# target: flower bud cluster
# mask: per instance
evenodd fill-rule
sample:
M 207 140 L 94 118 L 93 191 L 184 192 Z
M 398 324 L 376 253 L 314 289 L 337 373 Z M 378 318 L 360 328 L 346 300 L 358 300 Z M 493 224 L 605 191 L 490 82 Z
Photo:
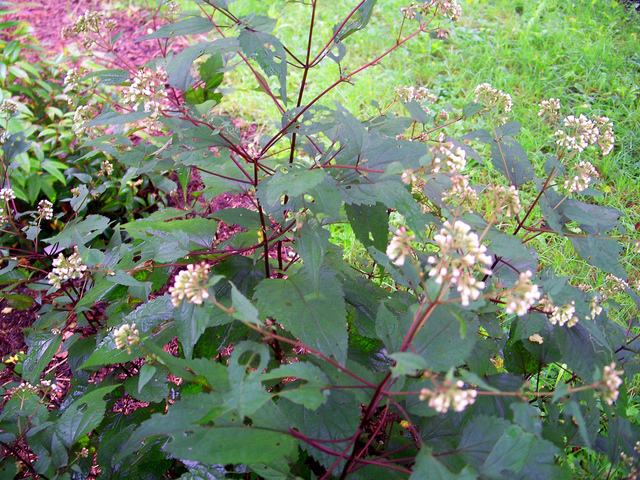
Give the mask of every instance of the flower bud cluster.
M 485 286 L 484 282 L 476 280 L 472 274 L 473 269 L 484 275 L 490 275 L 491 271 L 484 265 L 491 265 L 491 258 L 485 253 L 487 249 L 480 241 L 476 233 L 470 231 L 471 227 L 461 221 L 455 221 L 453 226 L 449 221 L 445 221 L 439 234 L 434 236 L 434 240 L 440 250 L 441 257 L 430 256 L 427 260 L 432 266 L 428 277 L 435 277 L 435 282 L 441 285 L 448 282 L 456 286 L 461 298 L 462 305 L 467 306 L 471 300 L 477 300 Z
M 560 99 L 551 98 L 548 100 L 544 100 L 538 105 L 541 107 L 539 113 L 538 111 L 538 116 L 542 118 L 545 123 L 552 125 L 554 125 L 558 123 L 560 119 L 559 113 L 561 108 Z
M 206 284 L 208 280 L 209 266 L 204 262 L 195 266 L 192 264 L 188 265 L 186 270 L 183 270 L 175 276 L 174 286 L 169 289 L 172 304 L 176 307 L 180 306 L 184 298 L 189 302 L 197 305 L 201 305 L 205 299 L 209 298 L 209 292 Z
M 65 94 L 70 92 L 75 94 L 79 93 L 82 89 L 82 83 L 83 76 L 78 69 L 72 67 L 67 73 L 63 82 Z
M 507 217 L 511 217 L 517 215 L 521 209 L 521 205 L 518 192 L 515 186 L 511 185 L 508 189 L 503 186 L 497 185 L 493 185 L 488 188 L 487 205 L 488 215 L 503 215 Z
M 445 135 L 441 131 L 437 143 L 430 148 L 430 151 L 435 154 L 433 173 L 446 172 L 459 172 L 463 171 L 466 165 L 466 152 L 462 148 L 458 147 L 453 151 L 454 146 L 453 142 L 445 141 Z
M 160 113 L 164 102 L 167 98 L 167 92 L 163 89 L 167 79 L 167 73 L 162 69 L 156 71 L 149 69 L 142 69 L 134 74 L 133 79 L 130 86 L 125 88 L 123 92 L 123 103 L 136 106 L 142 102 L 145 112 L 154 112 L 156 115 Z
M 600 387 L 600 392 L 601 399 L 611 406 L 617 399 L 619 394 L 618 390 L 623 382 L 619 376 L 624 374 L 624 370 L 615 370 L 616 364 L 617 363 L 613 362 L 611 364 L 604 367 Z
M 406 18 L 415 18 L 418 13 L 424 16 L 438 14 L 455 22 L 460 20 L 462 13 L 462 9 L 456 0 L 429 0 L 422 3 L 417 3 L 413 2 L 407 7 L 400 8 Z
M 559 147 L 564 148 L 569 151 L 576 151 L 581 152 L 589 146 L 597 143 L 601 150 L 604 156 L 611 152 L 615 141 L 613 134 L 613 124 L 607 117 L 601 116 L 594 116 L 594 121 L 582 114 L 578 117 L 571 115 L 563 119 L 565 129 L 558 129 L 555 133 L 556 143 Z
M 86 129 L 85 124 L 94 118 L 98 114 L 97 110 L 94 106 L 90 105 L 81 105 L 76 109 L 73 120 L 73 130 L 77 133 L 83 133 Z
M 131 346 L 137 345 L 140 340 L 139 331 L 135 327 L 135 323 L 130 324 L 124 324 L 119 328 L 114 331 L 114 336 L 116 347 L 117 349 L 121 350 L 126 348 L 127 353 L 130 354 L 131 352 Z
M 570 328 L 577 324 L 579 320 L 577 316 L 575 316 L 575 301 L 571 301 L 570 303 L 560 306 L 555 306 L 551 300 L 547 298 L 542 298 L 539 303 L 543 311 L 548 314 L 550 323 L 554 325 L 564 326 L 565 324 Z
M 592 319 L 596 317 L 602 312 L 603 308 L 599 304 L 599 300 L 597 296 L 595 296 L 589 301 L 590 315 L 586 317 L 587 320 Z
M 113 165 L 107 160 L 103 160 L 100 165 L 101 167 L 101 171 L 100 169 L 99 175 L 103 175 L 107 177 L 111 175 L 112 175 L 114 168 L 113 170 Z
M 475 88 L 474 95 L 475 101 L 483 103 L 487 109 L 495 109 L 498 120 L 504 123 L 507 118 L 507 114 L 512 110 L 513 103 L 511 95 L 505 93 L 492 87 L 489 83 L 482 83 Z
M 117 26 L 116 22 L 112 20 L 105 20 L 103 12 L 90 11 L 86 11 L 84 15 L 77 18 L 76 22 L 70 25 L 63 27 L 61 33 L 63 38 L 67 39 L 79 37 L 84 48 L 89 49 L 92 45 L 96 43 L 96 36 L 100 33 L 112 32 Z
M 53 217 L 53 205 L 51 201 L 45 200 L 41 200 L 38 205 L 37 213 L 39 218 L 47 220 L 51 220 Z
M 582 192 L 587 189 L 593 178 L 598 179 L 599 177 L 598 173 L 590 162 L 582 161 L 576 166 L 577 174 L 565 181 L 563 186 L 569 194 Z
M 479 198 L 476 191 L 469 185 L 468 176 L 455 173 L 451 176 L 452 186 L 443 193 L 441 198 L 443 202 L 450 204 L 454 203 L 461 207 L 463 211 L 471 211 L 473 206 L 478 202 Z
M 418 102 L 427 101 L 433 104 L 437 101 L 437 96 L 432 93 L 430 93 L 428 88 L 424 87 L 416 88 L 412 86 L 405 86 L 393 88 L 398 98 L 400 98 L 403 102 L 407 103 L 413 100 Z
M 82 264 L 82 259 L 78 251 L 76 246 L 74 252 L 68 259 L 61 253 L 52 263 L 53 267 L 52 271 L 47 276 L 48 282 L 57 288 L 61 288 L 62 283 L 70 279 L 82 277 L 87 269 L 86 265 Z
M 473 389 L 461 389 L 465 385 L 460 379 L 453 383 L 449 380 L 445 380 L 442 386 L 435 391 L 425 388 L 421 390 L 419 397 L 421 401 L 428 399 L 428 405 L 440 413 L 446 413 L 451 408 L 457 412 L 461 412 L 474 403 L 477 396 L 477 391 Z
M 6 202 L 8 202 L 16 198 L 15 193 L 11 188 L 2 188 L 0 191 L 0 200 Z
M 408 235 L 405 228 L 402 227 L 397 230 L 395 234 L 387 248 L 386 253 L 389 259 L 392 260 L 395 265 L 400 266 L 404 265 L 406 257 L 410 255 L 413 250 L 410 242 L 415 239 L 415 235 Z
M 519 316 L 525 315 L 528 311 L 540 298 L 541 294 L 537 285 L 532 283 L 530 280 L 533 274 L 530 270 L 520 273 L 519 278 L 515 285 L 510 291 L 505 301 L 506 307 L 506 313 L 510 314 L 515 313 Z
M 12 99 L 6 98 L 8 99 L 4 99 L 0 105 L 0 113 L 2 113 L 10 115 L 16 112 L 18 108 L 18 104 L 14 101 Z

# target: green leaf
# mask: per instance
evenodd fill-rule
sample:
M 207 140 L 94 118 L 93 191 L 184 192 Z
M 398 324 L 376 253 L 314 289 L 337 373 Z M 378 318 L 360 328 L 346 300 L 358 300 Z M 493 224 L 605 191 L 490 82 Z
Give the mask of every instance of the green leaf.
M 26 310 L 30 308 L 35 302 L 33 298 L 27 295 L 21 294 L 0 294 L 0 298 L 4 298 L 7 302 L 10 307 L 15 308 L 19 310 Z
M 238 320 L 262 326 L 264 323 L 260 318 L 258 309 L 237 289 L 233 283 L 231 283 L 231 294 L 233 309 L 234 307 L 233 317 Z
M 260 182 L 257 194 L 263 205 L 271 207 L 280 206 L 282 195 L 287 195 L 294 198 L 303 195 L 310 189 L 320 184 L 324 179 L 327 174 L 322 169 L 310 169 L 303 165 L 295 164 L 280 167 L 274 175 Z
M 278 38 L 271 34 L 247 29 L 243 29 L 238 37 L 238 41 L 244 54 L 249 58 L 255 60 L 259 65 L 267 76 L 276 76 L 280 84 L 280 97 L 285 106 L 287 105 L 286 85 L 287 79 L 287 57 L 285 49 Z
M 412 344 L 417 353 L 427 361 L 427 365 L 431 370 L 445 372 L 452 367 L 456 367 L 462 364 L 467 357 L 473 350 L 476 339 L 476 333 L 478 326 L 477 320 L 468 321 L 466 326 L 467 334 L 463 335 L 461 325 L 462 317 L 458 314 L 454 314 L 452 310 L 439 305 L 427 320 L 424 326 L 415 337 Z M 403 323 L 407 329 L 414 316 L 412 309 L 403 319 Z
M 345 204 L 345 209 L 347 217 L 356 237 L 367 249 L 371 245 L 381 252 L 386 249 L 388 237 L 388 211 L 384 204 L 378 203 L 374 205 L 359 205 Z
M 289 377 L 293 377 L 303 381 L 298 381 L 287 383 L 283 389 L 276 394 L 279 396 L 289 399 L 291 402 L 302 405 L 311 410 L 315 410 L 327 401 L 330 394 L 329 387 L 332 385 L 328 378 L 320 368 L 308 362 L 297 362 L 283 365 L 261 376 L 261 380 L 275 379 Z
M 146 40 L 164 38 L 172 38 L 183 35 L 192 35 L 206 33 L 214 29 L 216 24 L 205 18 L 201 17 L 193 17 L 163 26 L 151 34 L 145 36 L 137 40 L 136 43 Z
M 421 124 L 425 124 L 430 123 L 431 120 L 427 115 L 425 111 L 417 101 L 412 100 L 409 102 L 403 104 L 404 108 L 408 111 L 411 116 L 413 120 Z
M 459 474 L 454 474 L 444 465 L 422 448 L 416 457 L 416 461 L 411 475 L 408 480 L 422 480 L 426 479 L 433 480 L 475 480 L 479 478 L 477 474 L 469 467 L 465 467 Z
M 534 171 L 531 163 L 525 151 L 519 143 L 496 127 L 496 133 L 498 140 L 491 143 L 491 154 L 494 167 L 508 179 L 509 183 L 518 187 L 527 182 L 533 179 Z
M 300 256 L 313 284 L 314 288 L 318 287 L 320 272 L 323 265 L 325 255 L 329 246 L 330 232 L 319 225 L 310 226 L 306 221 L 300 230 L 300 237 L 296 240 L 295 245 L 296 250 Z
M 125 389 L 129 395 L 139 401 L 156 403 L 161 402 L 167 398 L 169 393 L 169 385 L 167 379 L 167 372 L 163 369 L 158 370 L 145 364 L 141 369 L 139 378 L 133 377 L 126 380 L 124 384 Z M 150 367 L 145 373 L 145 377 L 151 374 L 147 379 L 142 377 L 145 366 Z M 141 385 L 142 379 L 146 382 Z
M 428 367 L 428 365 L 424 358 L 416 354 L 409 352 L 398 352 L 388 355 L 395 361 L 395 365 L 391 368 L 394 378 L 396 377 L 405 375 L 410 376 L 414 376 L 419 372 L 424 372 Z
M 238 425 L 236 426 L 224 426 L 194 430 L 190 435 L 172 435 L 173 440 L 163 448 L 177 458 L 210 464 L 245 463 L 267 463 L 289 455 L 297 448 L 297 441 L 288 433 L 267 429 Z
M 327 355 L 332 355 L 341 366 L 346 362 L 348 337 L 346 321 L 346 310 L 343 293 L 339 282 L 332 276 L 326 273 L 320 276 L 318 288 L 314 289 L 305 274 L 295 274 L 286 279 L 266 279 L 258 285 L 255 295 L 258 301 L 258 306 L 263 315 L 272 316 L 305 344 Z
M 27 336 L 26 342 L 29 347 L 28 354 L 22 365 L 22 379 L 26 382 L 36 385 L 40 383 L 40 376 L 60 347 L 62 340 L 60 334 L 54 335 L 47 331 L 42 332 L 36 331 Z
M 138 121 L 148 117 L 154 112 L 150 111 L 146 112 L 142 106 L 136 111 L 124 114 L 112 111 L 108 107 L 103 110 L 103 112 L 96 117 L 85 124 L 85 127 L 104 125 L 121 125 Z
M 561 214 L 573 221 L 580 223 L 580 228 L 590 235 L 595 235 L 603 233 L 617 227 L 619 217 L 622 215 L 617 209 L 585 203 L 570 199 L 566 199 L 558 208 Z
M 92 72 L 84 76 L 84 79 L 90 79 L 88 78 L 98 77 L 100 83 L 108 85 L 119 85 L 129 80 L 130 76 L 129 71 L 121 69 L 114 69 L 110 70 L 103 70 L 95 72 Z
M 185 358 L 190 359 L 193 353 L 193 349 L 198 340 L 207 327 L 218 325 L 230 322 L 231 318 L 211 303 L 207 302 L 202 305 L 196 305 L 192 303 L 184 301 L 180 306 L 175 308 L 174 312 L 175 320 L 175 326 Z
M 595 266 L 624 280 L 627 280 L 627 274 L 623 267 L 619 264 L 619 256 L 623 250 L 618 241 L 608 236 L 595 236 L 589 235 L 586 237 L 569 237 L 574 248 L 580 257 L 591 265 Z
M 259 213 L 242 207 L 237 207 L 217 211 L 211 214 L 210 216 L 225 223 L 230 226 L 233 225 L 238 225 L 250 231 L 253 230 L 260 230 L 262 226 Z
M 381 302 L 375 320 L 375 332 L 378 338 L 382 340 L 389 353 L 397 352 L 401 347 L 403 339 L 402 329 L 398 318 L 391 313 L 383 302 Z
M 287 412 L 287 416 L 293 427 L 297 429 L 300 433 L 318 441 L 331 441 L 331 443 L 320 443 L 329 446 L 331 450 L 342 452 L 347 445 L 348 441 L 358 427 L 361 414 L 359 406 L 351 392 L 346 389 L 332 389 L 327 402 L 314 411 L 310 411 L 300 405 L 292 404 L 281 398 L 280 403 L 284 404 L 280 407 Z M 336 460 L 334 455 L 317 451 L 302 441 L 301 448 L 317 459 L 325 468 L 329 468 Z
M 106 403 L 102 398 L 120 386 L 121 385 L 112 385 L 98 388 L 84 395 L 65 408 L 62 414 L 55 424 L 55 432 L 66 448 L 70 449 L 77 441 L 99 425 L 104 417 Z M 73 398 L 73 392 L 71 392 L 71 398 Z
M 462 111 L 463 117 L 468 118 L 472 117 L 474 115 L 480 111 L 483 110 L 484 107 L 474 102 L 473 102 L 463 106 Z
M 24 133 L 15 133 L 10 135 L 2 145 L 2 150 L 4 153 L 4 162 L 8 163 L 16 157 L 21 154 L 29 150 L 32 144 L 32 141 L 25 141 L 25 137 Z
M 345 22 L 339 23 L 333 26 L 334 42 L 337 43 L 345 39 L 352 34 L 366 26 L 370 19 L 377 0 L 365 0 L 357 9 L 351 17 Z

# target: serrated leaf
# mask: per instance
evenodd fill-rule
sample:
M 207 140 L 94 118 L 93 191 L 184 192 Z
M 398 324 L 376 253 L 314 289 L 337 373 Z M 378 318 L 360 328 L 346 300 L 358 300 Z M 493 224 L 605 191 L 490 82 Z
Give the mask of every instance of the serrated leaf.
M 591 265 L 595 266 L 624 280 L 627 280 L 627 274 L 623 267 L 619 264 L 619 256 L 623 250 L 618 241 L 608 236 L 595 236 L 589 235 L 586 237 L 569 237 L 570 240 L 579 257 L 586 261 Z
M 498 141 L 491 142 L 491 156 L 493 164 L 497 171 L 503 174 L 512 185 L 519 187 L 523 184 L 533 179 L 534 174 L 533 167 L 526 152 L 522 147 L 518 141 L 506 135 L 503 135 L 499 128 L 497 128 Z
M 243 52 L 247 57 L 256 61 L 267 76 L 276 76 L 280 84 L 280 96 L 285 106 L 287 103 L 286 86 L 287 76 L 287 57 L 286 52 L 279 39 L 273 35 L 263 32 L 243 29 L 238 37 L 238 41 Z
M 26 342 L 29 347 L 27 356 L 22 365 L 22 380 L 36 386 L 40 381 L 40 376 L 60 347 L 62 339 L 60 334 L 53 335 L 47 330 L 40 332 L 36 331 L 27 336 Z
M 345 204 L 345 209 L 347 217 L 356 237 L 366 248 L 372 246 L 381 252 L 386 249 L 388 237 L 388 209 L 382 204 L 378 203 L 374 205 L 359 205 Z
M 167 372 L 164 370 L 154 370 L 150 377 L 146 381 L 144 385 L 140 386 L 140 378 L 132 377 L 126 380 L 124 384 L 125 389 L 129 395 L 139 401 L 156 403 L 161 402 L 167 398 L 169 393 L 169 385 L 167 379 Z
M 177 36 L 207 33 L 215 28 L 215 24 L 206 18 L 200 17 L 194 17 L 183 20 L 161 27 L 151 34 L 145 36 L 137 40 L 136 43 L 146 40 L 164 38 L 173 38 Z
M 468 118 L 474 115 L 480 111 L 484 109 L 484 107 L 474 102 L 464 105 L 462 111 L 463 117 Z
M 334 40 L 337 43 L 345 39 L 352 34 L 366 26 L 370 19 L 377 0 L 365 0 L 348 20 L 337 24 L 333 26 Z
M 278 368 L 261 376 L 261 380 L 275 379 L 289 377 L 293 377 L 303 381 L 288 383 L 283 389 L 278 392 L 278 396 L 286 398 L 294 403 L 302 405 L 311 410 L 315 410 L 327 401 L 330 394 L 329 388 L 331 384 L 328 378 L 320 368 L 308 362 L 296 362 L 294 363 L 282 365 Z
M 150 111 L 146 112 L 142 106 L 136 111 L 124 114 L 112 111 L 108 107 L 103 110 L 103 112 L 96 117 L 85 124 L 83 126 L 88 127 L 103 125 L 121 125 L 138 121 L 148 117 L 154 112 Z
M 2 145 L 2 150 L 4 153 L 4 162 L 7 162 L 7 164 L 14 158 L 23 153 L 29 150 L 32 144 L 32 141 L 25 141 L 25 136 L 23 132 L 10 135 Z
M 580 228 L 590 235 L 595 235 L 600 234 L 615 228 L 622 213 L 616 209 L 577 201 L 570 199 L 566 199 L 558 208 L 560 213 L 573 221 L 580 223 Z
M 295 243 L 295 248 L 300 256 L 312 282 L 315 288 L 318 286 L 320 272 L 323 265 L 325 255 L 329 246 L 330 232 L 319 225 L 310 226 L 306 221 L 300 230 L 300 236 Z
M 16 309 L 21 310 L 26 310 L 32 306 L 36 302 L 33 298 L 27 295 L 21 294 L 0 294 L 0 298 L 4 298 L 9 306 Z
M 278 169 L 274 175 L 260 182 L 257 194 L 263 204 L 270 207 L 279 206 L 281 196 L 286 195 L 294 198 L 303 195 L 310 189 L 319 185 L 324 179 L 327 174 L 323 170 L 317 169 L 310 169 L 305 166 L 297 164 L 292 164 Z
M 120 386 L 121 385 L 112 385 L 98 388 L 84 395 L 65 408 L 62 414 L 55 424 L 55 431 L 56 435 L 62 442 L 66 448 L 70 449 L 77 441 L 99 425 L 104 417 L 106 403 L 102 398 Z
M 383 302 L 381 302 L 375 320 L 375 332 L 378 338 L 382 340 L 389 353 L 397 352 L 401 347 L 403 336 L 401 329 L 400 320 L 392 314 Z
M 262 326 L 264 322 L 259 317 L 259 312 L 249 299 L 248 299 L 237 289 L 233 283 L 231 283 L 231 291 L 232 303 L 234 310 L 233 317 L 238 320 Z
M 197 429 L 189 435 L 172 435 L 173 440 L 163 448 L 177 458 L 200 462 L 208 464 L 247 463 L 266 463 L 290 455 L 297 447 L 297 441 L 288 433 L 266 429 L 239 425 Z
M 181 305 L 174 310 L 175 326 L 185 358 L 190 359 L 193 352 L 193 348 L 206 328 L 215 324 L 220 324 L 219 321 L 231 321 L 227 314 L 221 315 L 219 309 L 209 302 L 202 305 L 196 305 L 189 302 L 183 301 Z
M 343 366 L 346 360 L 348 338 L 344 297 L 340 284 L 335 277 L 325 274 L 320 276 L 317 290 L 311 285 L 307 276 L 303 274 L 295 274 L 286 279 L 267 279 L 261 282 L 256 289 L 255 297 L 258 301 L 259 310 L 265 315 L 272 316 L 305 344 L 327 355 L 331 355 Z
M 235 207 L 214 212 L 210 216 L 218 220 L 222 221 L 228 225 L 238 225 L 250 231 L 253 230 L 258 230 L 262 228 L 262 225 L 259 213 L 242 207 Z
M 101 70 L 96 72 L 92 72 L 84 76 L 84 80 L 85 79 L 96 77 L 98 78 L 99 82 L 108 85 L 119 85 L 129 80 L 130 76 L 129 71 L 121 69 L 113 69 L 111 70 Z
M 430 123 L 431 119 L 427 115 L 421 105 L 415 100 L 411 100 L 410 102 L 403 104 L 404 108 L 408 111 L 412 119 L 417 122 L 421 124 L 425 124 Z
M 412 473 L 408 480 L 422 480 L 426 479 L 433 480 L 475 480 L 479 478 L 477 474 L 469 467 L 465 467 L 460 473 L 455 474 L 449 470 L 446 466 L 441 463 L 433 456 L 423 449 L 418 453 Z

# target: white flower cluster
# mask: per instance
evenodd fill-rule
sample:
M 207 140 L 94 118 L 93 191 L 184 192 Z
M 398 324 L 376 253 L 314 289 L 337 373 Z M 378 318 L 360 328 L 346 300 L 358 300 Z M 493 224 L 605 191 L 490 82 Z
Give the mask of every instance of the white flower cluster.
M 48 282 L 57 288 L 61 288 L 62 283 L 70 279 L 82 277 L 87 269 L 87 266 L 82 263 L 82 259 L 78 251 L 76 246 L 74 252 L 68 259 L 61 253 L 52 263 L 53 267 L 52 272 L 47 275 Z
M 604 367 L 600 387 L 601 391 L 600 392 L 602 400 L 610 405 L 617 400 L 619 394 L 618 390 L 623 382 L 619 375 L 623 375 L 625 371 L 619 370 L 615 370 L 616 364 L 617 363 L 613 362 L 611 364 Z
M 401 174 L 401 178 L 402 182 L 408 185 L 414 183 L 418 181 L 418 178 L 414 173 L 413 169 L 409 168 L 408 168 Z
M 0 207 L 0 225 L 4 224 L 5 223 L 9 220 L 9 218 L 7 214 L 4 209 L 5 208 Z
M 78 69 L 72 67 L 67 73 L 63 82 L 64 88 L 65 93 L 69 92 L 76 93 L 80 91 L 82 86 L 81 84 L 83 76 Z
M 11 188 L 2 188 L 0 191 L 0 200 L 6 202 L 8 202 L 16 198 L 15 193 Z
M 131 354 L 131 346 L 137 345 L 140 341 L 139 332 L 135 327 L 135 323 L 130 324 L 124 324 L 119 328 L 114 331 L 114 336 L 116 347 L 117 349 L 121 350 L 126 348 L 127 353 Z
M 548 314 L 550 323 L 554 325 L 564 326 L 565 324 L 570 328 L 577 324 L 579 320 L 577 316 L 575 316 L 575 301 L 571 301 L 570 303 L 560 306 L 555 306 L 551 300 L 543 297 L 539 302 L 544 312 Z
M 108 176 L 112 175 L 114 168 L 113 170 L 113 165 L 107 160 L 103 160 L 100 165 L 101 167 L 99 174 L 102 174 L 108 177 Z
M 597 296 L 595 296 L 589 301 L 590 315 L 586 317 L 587 320 L 592 319 L 596 317 L 602 312 L 603 308 L 599 305 L 599 301 Z
M 462 389 L 464 383 L 459 379 L 453 384 L 447 379 L 440 388 L 434 391 L 423 387 L 418 398 L 423 401 L 429 398 L 428 405 L 440 413 L 445 413 L 451 408 L 457 412 L 461 412 L 474 403 L 477 396 L 477 391 L 473 389 Z
M 437 96 L 430 92 L 426 87 L 422 87 L 416 88 L 413 86 L 405 86 L 393 88 L 396 94 L 403 102 L 407 103 L 413 100 L 418 102 L 427 101 L 433 104 L 437 101 Z
M 53 217 L 53 205 L 51 201 L 45 200 L 41 200 L 38 205 L 38 217 L 47 220 L 51 220 Z
M 74 114 L 73 123 L 73 129 L 76 133 L 80 133 L 86 130 L 85 124 L 96 116 L 97 112 L 96 108 L 91 105 L 80 105 L 76 110 Z
M 597 116 L 593 115 L 594 121 L 597 125 L 599 130 L 599 136 L 597 141 L 603 155 L 609 154 L 612 150 L 615 143 L 615 138 L 613 134 L 613 124 L 608 117 L 604 116 Z
M 455 203 L 461 207 L 463 211 L 471 211 L 473 206 L 478 202 L 479 198 L 476 191 L 469 185 L 468 176 L 455 173 L 451 176 L 452 186 L 442 194 L 442 201 L 449 204 Z
M 73 38 L 80 36 L 83 47 L 87 49 L 91 47 L 96 42 L 93 34 L 98 34 L 103 28 L 108 32 L 113 31 L 117 25 L 115 21 L 111 20 L 105 20 L 103 12 L 90 11 L 86 11 L 84 15 L 79 16 L 74 24 L 69 25 L 62 28 L 61 34 L 63 38 Z
M 441 131 L 437 143 L 430 148 L 430 151 L 435 153 L 433 173 L 446 172 L 461 172 L 466 167 L 466 152 L 462 148 L 458 147 L 453 151 L 454 146 L 453 142 L 445 141 L 445 135 Z
M 519 278 L 515 286 L 511 289 L 509 294 L 505 300 L 507 314 L 515 313 L 519 316 L 525 315 L 528 311 L 540 298 L 541 294 L 537 285 L 532 283 L 530 280 L 533 274 L 530 270 L 520 273 Z
M 511 217 L 517 215 L 521 209 L 521 205 L 518 192 L 515 186 L 511 185 L 508 189 L 503 186 L 497 185 L 493 185 L 488 188 L 487 205 L 488 213 L 490 216 L 497 215 L 503 215 L 507 217 Z
M 560 147 L 571 151 L 575 150 L 581 152 L 589 146 L 597 143 L 601 150 L 603 155 L 610 153 L 615 142 L 613 134 L 613 124 L 607 117 L 601 116 L 594 116 L 594 120 L 591 120 L 582 113 L 579 117 L 571 116 L 566 117 L 563 121 L 566 130 L 559 129 L 555 132 L 556 144 Z
M 560 99 L 551 98 L 548 100 L 544 100 L 538 105 L 541 107 L 539 113 L 538 111 L 538 116 L 542 118 L 544 122 L 549 124 L 554 125 L 558 123 L 560 119 L 559 113 L 561 108 Z
M 598 179 L 599 177 L 598 173 L 590 162 L 584 161 L 580 161 L 578 165 L 576 166 L 577 174 L 565 181 L 563 186 L 569 194 L 581 192 L 588 188 L 593 178 Z
M 142 102 L 145 112 L 153 112 L 157 115 L 161 112 L 163 103 L 167 98 L 167 92 L 163 89 L 167 79 L 167 74 L 162 68 L 156 71 L 149 69 L 143 69 L 135 73 L 130 86 L 125 88 L 123 92 L 123 103 L 136 106 Z
M 410 242 L 415 239 L 415 235 L 408 235 L 405 228 L 401 226 L 396 232 L 387 248 L 386 253 L 389 259 L 392 260 L 395 265 L 400 266 L 404 265 L 406 257 L 410 255 L 413 250 Z
M 461 297 L 462 305 L 467 306 L 470 300 L 477 300 L 485 286 L 484 282 L 476 280 L 472 274 L 473 269 L 488 276 L 492 273 L 485 265 L 491 265 L 491 258 L 485 253 L 487 249 L 480 241 L 476 233 L 470 231 L 471 227 L 461 221 L 455 221 L 453 226 L 449 221 L 445 221 L 439 234 L 434 236 L 434 240 L 440 249 L 441 257 L 430 256 L 427 261 L 433 266 L 428 275 L 435 278 L 435 282 L 440 285 L 446 282 L 456 285 Z
M 186 269 L 179 272 L 175 277 L 174 286 L 169 288 L 172 304 L 176 307 L 180 306 L 184 298 L 189 302 L 197 305 L 201 305 L 205 299 L 210 297 L 207 286 L 209 267 L 205 262 L 197 265 L 189 264 Z
M 505 93 L 492 87 L 489 83 L 482 83 L 475 88 L 474 95 L 475 101 L 483 103 L 487 109 L 495 109 L 497 114 L 497 118 L 503 123 L 507 120 L 507 114 L 512 110 L 513 103 L 511 95 Z
M 0 113 L 11 114 L 16 112 L 18 108 L 18 104 L 14 101 L 12 99 L 6 98 L 8 99 L 4 99 L 0 105 Z

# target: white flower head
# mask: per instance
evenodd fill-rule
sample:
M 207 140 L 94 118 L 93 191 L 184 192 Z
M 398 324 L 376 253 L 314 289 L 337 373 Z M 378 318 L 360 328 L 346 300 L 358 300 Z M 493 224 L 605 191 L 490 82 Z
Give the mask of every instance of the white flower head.
M 114 332 L 114 336 L 116 347 L 117 349 L 121 350 L 126 348 L 128 354 L 132 353 L 131 352 L 131 347 L 138 344 L 140 340 L 139 331 L 136 327 L 135 323 L 130 324 L 124 324 L 116 330 Z
M 419 400 L 423 401 L 428 399 L 428 406 L 440 413 L 445 413 L 451 408 L 457 412 L 461 412 L 474 403 L 477 396 L 477 391 L 473 389 L 463 389 L 464 384 L 460 379 L 452 383 L 450 380 L 444 380 L 443 385 L 434 390 L 423 388 L 420 393 Z
M 488 83 L 482 83 L 475 88 L 474 95 L 475 101 L 481 103 L 489 110 L 495 111 L 498 120 L 503 123 L 506 122 L 507 117 L 513 106 L 513 103 L 511 95 L 494 88 Z
M 405 228 L 401 227 L 396 232 L 388 246 L 386 252 L 387 256 L 395 265 L 400 266 L 404 265 L 406 257 L 411 255 L 413 248 L 411 245 L 411 241 L 415 239 L 415 235 L 408 235 Z
M 514 287 L 513 287 L 505 300 L 506 308 L 506 313 L 510 314 L 515 313 L 519 316 L 525 315 L 528 311 L 540 298 L 541 294 L 537 285 L 532 283 L 530 280 L 533 274 L 530 270 L 520 273 L 519 278 Z
M 599 394 L 604 401 L 611 406 L 617 399 L 619 395 L 618 389 L 624 383 L 619 376 L 624 374 L 624 370 L 616 370 L 616 363 L 612 362 L 611 364 L 604 367 L 602 377 L 600 381 Z
M 204 262 L 194 266 L 193 264 L 188 265 L 186 270 L 183 270 L 176 275 L 174 281 L 174 286 L 169 289 L 171 296 L 171 300 L 174 307 L 179 307 L 185 298 L 188 302 L 198 305 L 201 305 L 205 299 L 209 298 L 209 294 L 207 284 L 208 278 L 208 274 L 210 267 Z
M 16 198 L 15 192 L 10 188 L 2 188 L 0 191 L 0 200 L 7 202 L 8 202 Z

